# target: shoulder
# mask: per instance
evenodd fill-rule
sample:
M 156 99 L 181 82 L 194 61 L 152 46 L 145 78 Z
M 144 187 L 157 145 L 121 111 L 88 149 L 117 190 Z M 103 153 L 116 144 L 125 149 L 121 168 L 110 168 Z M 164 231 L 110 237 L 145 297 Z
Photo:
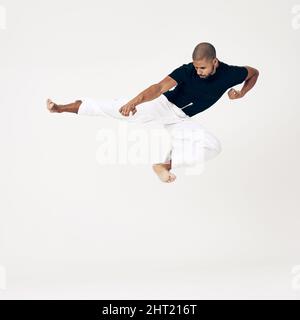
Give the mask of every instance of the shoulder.
M 225 71 L 230 72 L 248 72 L 247 68 L 245 67 L 247 66 L 243 66 L 234 64 L 229 64 L 224 62 L 220 62 L 222 63 L 220 64 Z
M 183 63 L 183 64 L 174 69 L 173 70 L 173 71 L 168 74 L 171 77 L 178 82 L 178 83 L 183 82 L 190 76 L 192 70 L 193 64 L 191 63 Z
M 243 82 L 247 78 L 248 74 L 248 70 L 246 66 L 237 65 L 233 64 L 230 64 L 222 62 L 221 65 L 220 63 L 222 69 L 223 69 L 226 76 L 232 79 L 232 80 L 235 84 Z
M 193 65 L 192 62 L 190 63 L 184 63 L 177 67 L 176 69 L 181 70 L 184 72 L 187 72 L 192 69 Z

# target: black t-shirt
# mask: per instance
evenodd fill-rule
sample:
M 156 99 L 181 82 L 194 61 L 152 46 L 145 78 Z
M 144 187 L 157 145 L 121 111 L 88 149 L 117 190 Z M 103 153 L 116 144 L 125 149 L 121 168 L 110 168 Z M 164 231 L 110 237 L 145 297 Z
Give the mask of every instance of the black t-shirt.
M 223 62 L 219 61 L 219 65 L 217 68 L 215 73 L 207 78 L 200 78 L 192 62 L 182 65 L 174 70 L 169 74 L 177 83 L 176 87 L 173 89 L 163 93 L 169 101 L 173 103 L 189 116 L 193 116 L 205 110 L 211 106 L 230 88 L 245 81 L 248 74 L 247 67 L 230 65 Z

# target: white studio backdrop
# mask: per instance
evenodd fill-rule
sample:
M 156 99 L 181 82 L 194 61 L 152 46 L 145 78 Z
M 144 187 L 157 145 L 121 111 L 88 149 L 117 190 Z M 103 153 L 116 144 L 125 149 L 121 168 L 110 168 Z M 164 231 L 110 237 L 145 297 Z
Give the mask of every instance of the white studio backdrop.
M 299 115 L 300 1 L 227 1 L 108 1 L 16 1 L 0 0 L 0 37 L 1 171 L 0 280 L 0 298 L 157 298 L 299 298 L 298 268 L 300 264 L 299 169 Z M 162 184 L 153 173 L 150 165 L 119 164 L 102 166 L 97 161 L 97 133 L 103 128 L 117 130 L 120 123 L 99 117 L 80 117 L 75 114 L 49 114 L 44 104 L 48 96 L 59 103 L 69 103 L 81 96 L 112 99 L 124 95 L 134 97 L 149 86 L 159 81 L 181 64 L 190 62 L 194 47 L 205 40 L 215 45 L 219 59 L 229 64 L 253 66 L 261 72 L 256 86 L 242 99 L 231 101 L 225 94 L 214 106 L 194 117 L 222 141 L 222 153 L 207 164 L 201 175 L 187 175 L 179 169 L 174 184 Z

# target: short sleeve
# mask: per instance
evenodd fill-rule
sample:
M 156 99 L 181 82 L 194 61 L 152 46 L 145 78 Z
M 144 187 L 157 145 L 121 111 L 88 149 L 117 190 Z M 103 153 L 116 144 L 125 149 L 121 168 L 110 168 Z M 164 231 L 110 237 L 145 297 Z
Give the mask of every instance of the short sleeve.
M 174 70 L 169 74 L 167 75 L 174 79 L 177 83 L 178 84 L 180 84 L 184 82 L 186 78 L 186 64 L 184 64 Z
M 242 66 L 229 65 L 228 68 L 228 72 L 227 76 L 230 83 L 230 86 L 233 86 L 241 83 L 244 82 L 248 75 L 248 71 L 246 67 Z

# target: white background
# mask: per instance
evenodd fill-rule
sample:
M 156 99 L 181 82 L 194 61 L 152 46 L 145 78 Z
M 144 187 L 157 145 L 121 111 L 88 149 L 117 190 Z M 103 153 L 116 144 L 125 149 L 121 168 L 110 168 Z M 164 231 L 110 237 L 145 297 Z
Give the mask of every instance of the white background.
M 298 275 L 291 271 L 300 263 L 299 180 L 300 176 L 299 127 L 299 84 L 300 20 L 292 10 L 300 1 L 177 1 L 91 1 L 32 1 L 0 1 L 6 12 L 6 28 L 0 30 L 1 180 L 1 239 L 0 265 L 6 269 L 6 290 L 0 290 L 0 298 L 109 299 L 136 299 L 283 298 L 300 299 Z M 72 102 L 80 96 L 111 98 L 126 95 L 134 97 L 149 86 L 159 81 L 181 64 L 191 62 L 194 47 L 205 40 L 216 46 L 218 59 L 229 64 L 253 66 L 261 72 L 256 86 L 242 99 L 230 101 L 226 94 L 213 106 L 194 118 L 217 136 L 224 148 L 218 157 L 207 163 L 203 174 L 189 176 L 178 170 L 174 184 L 162 184 L 147 165 L 98 165 L 96 155 L 99 144 L 95 138 L 102 127 L 117 129 L 119 123 L 99 117 L 82 117 L 71 113 L 51 114 L 45 109 L 45 100 L 49 97 L 60 103 Z

